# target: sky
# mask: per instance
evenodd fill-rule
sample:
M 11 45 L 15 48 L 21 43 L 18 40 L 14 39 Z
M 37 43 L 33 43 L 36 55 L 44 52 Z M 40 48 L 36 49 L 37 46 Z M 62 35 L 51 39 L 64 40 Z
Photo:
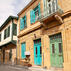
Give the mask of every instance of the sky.
M 17 16 L 17 15 L 28 3 L 32 0 L 0 0 L 0 27 L 10 15 Z

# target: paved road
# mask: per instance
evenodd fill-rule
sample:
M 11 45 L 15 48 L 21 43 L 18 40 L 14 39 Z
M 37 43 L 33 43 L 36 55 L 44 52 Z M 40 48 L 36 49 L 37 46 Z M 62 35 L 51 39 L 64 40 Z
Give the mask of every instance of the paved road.
M 18 67 L 7 65 L 0 65 L 0 71 L 32 71 L 27 68 Z

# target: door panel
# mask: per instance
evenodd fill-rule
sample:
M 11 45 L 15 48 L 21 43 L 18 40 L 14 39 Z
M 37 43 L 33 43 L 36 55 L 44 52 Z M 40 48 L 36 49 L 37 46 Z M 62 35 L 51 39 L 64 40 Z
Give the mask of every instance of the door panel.
M 34 40 L 34 64 L 37 65 L 41 65 L 42 59 L 41 52 L 42 54 L 41 42 L 40 40 L 36 40 L 35 42 Z
M 54 35 L 50 37 L 50 50 L 51 62 L 51 66 L 54 67 L 63 67 L 63 56 L 62 47 L 62 43 L 61 34 L 56 34 L 58 35 Z
M 21 56 L 23 60 L 26 56 L 25 55 L 26 48 L 26 44 L 24 43 L 23 43 L 21 45 Z

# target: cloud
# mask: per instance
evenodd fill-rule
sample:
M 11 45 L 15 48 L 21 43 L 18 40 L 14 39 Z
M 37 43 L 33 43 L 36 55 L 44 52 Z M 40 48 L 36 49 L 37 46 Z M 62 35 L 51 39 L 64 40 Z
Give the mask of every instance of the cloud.
M 17 16 L 18 12 L 19 12 L 32 0 L 0 0 L 0 27 L 2 25 L 4 21 L 8 18 L 9 15 L 12 15 Z

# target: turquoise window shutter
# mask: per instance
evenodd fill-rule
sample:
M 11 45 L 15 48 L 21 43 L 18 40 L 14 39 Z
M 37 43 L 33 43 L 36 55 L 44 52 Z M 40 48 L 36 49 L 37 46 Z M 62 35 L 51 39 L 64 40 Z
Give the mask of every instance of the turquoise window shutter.
M 30 21 L 32 23 L 30 24 L 35 23 L 35 12 L 36 11 L 32 10 L 30 12 Z
M 24 28 L 24 21 L 22 17 L 20 20 L 20 30 L 23 30 Z
M 25 26 L 27 26 L 27 19 L 25 15 L 25 19 L 26 23 L 25 21 Z
M 21 45 L 21 56 L 23 60 L 26 56 L 25 55 L 26 48 L 26 44 L 24 43 L 23 43 Z
M 40 2 L 38 6 L 39 11 L 39 15 L 41 13 L 40 8 Z

